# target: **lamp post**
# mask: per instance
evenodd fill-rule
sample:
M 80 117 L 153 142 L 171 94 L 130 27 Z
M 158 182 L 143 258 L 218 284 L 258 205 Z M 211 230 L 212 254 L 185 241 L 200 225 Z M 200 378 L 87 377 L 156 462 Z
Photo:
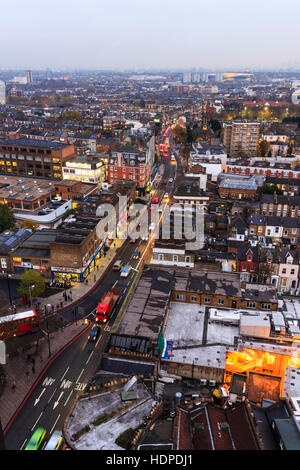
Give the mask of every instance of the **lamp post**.
M 48 357 L 50 357 L 51 356 L 50 341 L 49 327 L 48 320 L 48 312 L 49 314 L 48 306 L 50 310 L 51 308 L 51 304 L 48 304 L 45 310 L 46 312 L 46 324 L 47 332 L 48 344 L 48 348 L 49 352 Z
M 8 291 L 9 295 L 9 299 L 11 307 L 12 307 L 12 299 L 11 295 L 10 284 L 9 280 L 11 277 L 11 275 L 7 273 L 6 277 L 7 281 Z
M 30 305 L 31 308 L 32 306 L 32 289 L 36 286 L 34 285 L 30 285 L 29 288 Z

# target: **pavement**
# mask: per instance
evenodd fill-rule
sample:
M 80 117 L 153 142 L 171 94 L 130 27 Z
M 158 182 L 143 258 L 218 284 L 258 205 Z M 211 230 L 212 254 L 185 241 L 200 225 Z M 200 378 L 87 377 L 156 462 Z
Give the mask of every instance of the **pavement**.
M 0 399 L 0 415 L 3 428 L 5 428 L 43 371 L 53 359 L 70 341 L 84 330 L 87 326 L 81 319 L 79 321 L 56 331 L 50 334 L 50 345 L 51 355 L 49 358 L 49 349 L 47 336 L 40 338 L 37 351 L 36 342 L 33 342 L 30 348 L 25 351 L 15 352 L 12 356 L 8 358 L 8 363 L 2 366 L 2 370 L 6 376 L 6 384 Z M 56 306 L 59 305 L 60 309 L 75 304 L 90 293 L 105 273 L 106 269 L 116 256 L 118 251 L 122 246 L 125 240 L 115 239 L 105 257 L 97 260 L 96 268 L 88 277 L 88 282 L 78 283 L 74 284 L 67 292 L 69 299 L 65 301 L 61 292 L 49 297 L 36 299 L 40 304 L 40 310 L 43 311 L 45 305 L 53 305 L 56 313 Z M 24 306 L 18 306 L 17 311 L 24 311 Z M 17 386 L 11 388 L 14 381 Z M 26 358 L 30 355 L 30 359 Z
M 6 376 L 6 384 L 0 399 L 0 416 L 3 429 L 5 428 L 31 390 L 35 383 L 43 374 L 54 359 L 64 347 L 89 326 L 81 320 L 51 334 L 50 335 L 50 346 L 51 356 L 49 357 L 48 337 L 44 337 L 39 340 L 38 349 L 34 341 L 29 349 L 25 353 L 20 351 L 9 358 L 6 365 L 2 365 L 2 370 Z M 11 388 L 14 381 L 15 387 Z
M 118 251 L 126 240 L 115 239 L 105 257 L 103 257 L 96 261 L 96 266 L 87 278 L 87 282 L 78 283 L 74 283 L 71 288 L 60 292 L 46 298 L 40 297 L 34 300 L 40 304 L 40 311 L 44 312 L 44 306 L 47 306 L 49 312 L 53 306 L 55 312 L 76 303 L 88 294 L 98 282 L 104 274 L 108 266 L 116 255 Z M 19 306 L 16 311 L 19 312 L 24 311 L 24 306 Z M 69 300 L 66 301 L 64 297 L 65 291 Z

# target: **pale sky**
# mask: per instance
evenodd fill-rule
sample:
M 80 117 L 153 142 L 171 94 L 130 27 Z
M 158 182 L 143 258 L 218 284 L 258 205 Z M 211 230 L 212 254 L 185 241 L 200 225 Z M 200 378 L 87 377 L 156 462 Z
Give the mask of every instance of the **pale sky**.
M 200 67 L 211 69 L 250 69 L 300 67 L 299 45 L 300 41 L 300 0 L 131 0 L 9 0 L 0 0 L 1 21 L 0 36 L 0 67 L 34 68 L 49 68 L 144 69 L 170 69 Z

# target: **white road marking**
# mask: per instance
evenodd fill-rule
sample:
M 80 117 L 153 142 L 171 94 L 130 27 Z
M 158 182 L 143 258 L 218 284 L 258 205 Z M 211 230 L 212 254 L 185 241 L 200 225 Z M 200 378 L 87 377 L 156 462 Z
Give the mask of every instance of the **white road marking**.
M 46 377 L 42 384 L 44 386 L 51 386 L 55 381 L 55 379 Z
M 65 403 L 64 404 L 65 407 L 70 397 L 73 392 L 73 390 L 72 390 L 69 395 Z
M 94 350 L 93 350 L 90 355 L 86 363 L 86 365 L 89 361 L 91 357 L 94 352 Z
M 97 347 L 102 337 L 102 333 L 99 337 L 99 338 L 95 346 L 96 347 Z
M 79 379 L 84 371 L 84 367 L 81 372 L 76 381 L 77 383 L 79 380 Z
M 62 381 L 64 377 L 69 369 L 69 367 L 68 367 L 65 372 L 61 379 Z
M 59 415 L 56 420 L 50 432 L 51 435 L 55 427 L 57 422 L 59 419 L 61 415 L 59 413 Z
M 20 449 L 21 450 L 22 450 L 27 440 L 26 438 L 22 445 Z
M 41 393 L 37 399 L 35 400 L 34 405 L 35 407 L 36 405 L 39 401 L 41 397 L 45 391 L 46 390 L 44 387 Z
M 59 401 L 64 392 L 61 392 L 61 393 L 57 400 L 54 402 L 53 408 L 54 410 L 59 403 Z
M 49 403 L 50 402 L 57 389 L 58 388 L 56 388 L 53 393 L 49 399 Z
M 39 420 L 43 413 L 42 411 L 35 423 L 31 429 L 31 432 L 33 430 Z
M 113 288 L 114 288 L 118 282 L 118 280 L 114 283 Z

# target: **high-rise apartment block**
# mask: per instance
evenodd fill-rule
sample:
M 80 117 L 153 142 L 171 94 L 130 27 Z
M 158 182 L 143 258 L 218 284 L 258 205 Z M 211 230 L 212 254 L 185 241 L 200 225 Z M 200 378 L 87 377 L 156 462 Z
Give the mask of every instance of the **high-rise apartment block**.
M 33 77 L 32 72 L 31 70 L 27 70 L 26 72 L 27 84 L 29 84 L 33 83 Z
M 4 81 L 0 81 L 0 105 L 5 105 L 6 103 L 6 86 Z
M 223 124 L 224 134 L 223 141 L 226 148 L 227 153 L 234 157 L 244 156 L 252 156 L 256 154 L 259 137 L 260 124 L 256 122 L 250 122 L 244 121 L 240 122 L 236 121 L 237 122 L 227 122 Z

